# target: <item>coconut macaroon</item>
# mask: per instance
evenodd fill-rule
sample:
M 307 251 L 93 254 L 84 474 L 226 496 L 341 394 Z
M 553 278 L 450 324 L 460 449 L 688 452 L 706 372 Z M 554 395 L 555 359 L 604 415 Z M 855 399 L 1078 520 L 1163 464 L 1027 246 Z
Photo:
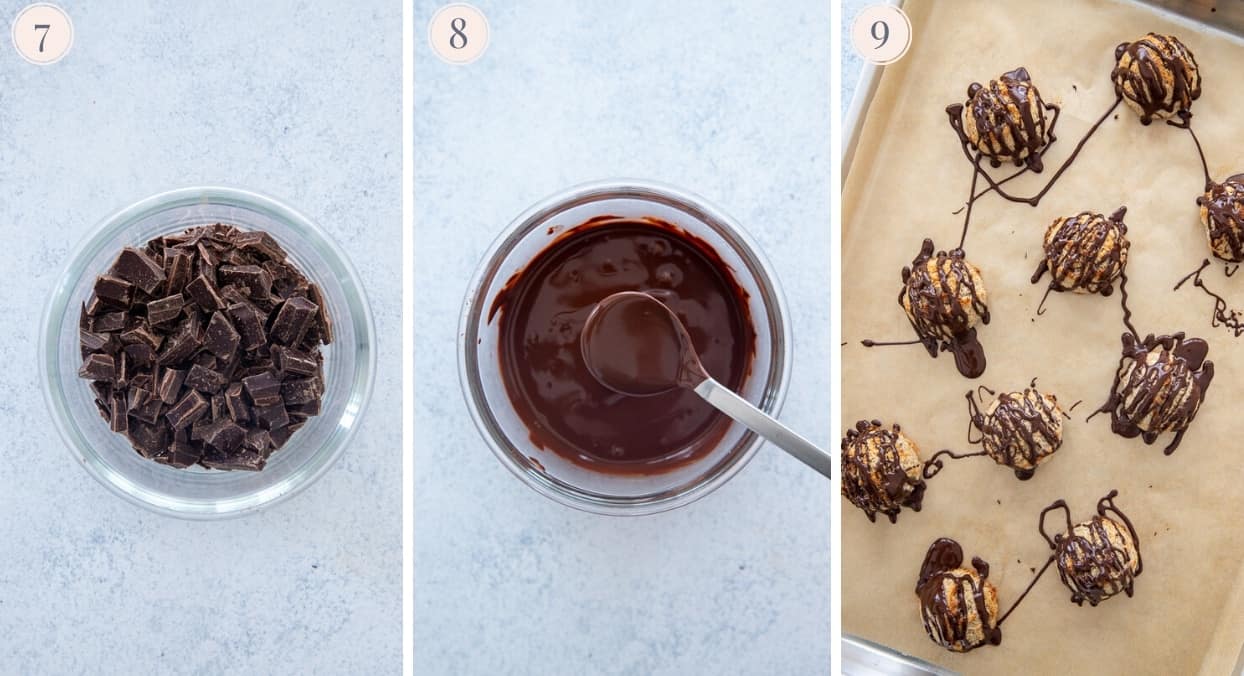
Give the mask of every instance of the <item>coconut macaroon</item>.
M 893 524 L 904 506 L 916 512 L 920 510 L 926 483 L 920 478 L 921 462 L 917 445 L 902 432 L 898 423 L 886 428 L 880 420 L 860 420 L 843 438 L 841 446 L 841 493 L 854 505 L 864 511 L 870 521 L 875 521 L 877 513 L 885 514 Z
M 925 239 L 921 250 L 910 266 L 903 268 L 901 276 L 904 284 L 898 299 L 918 337 L 932 356 L 936 357 L 938 348 L 952 352 L 961 373 L 970 378 L 978 377 L 985 370 L 985 360 L 983 350 L 976 338 L 975 326 L 979 323 L 988 324 L 990 318 L 987 303 L 987 293 L 978 268 L 965 260 L 962 249 L 935 252 L 932 239 Z
M 1111 75 L 1117 95 L 1123 98 L 1126 104 L 1139 115 L 1141 123 L 1147 125 L 1154 120 L 1167 120 L 1178 126 L 1187 126 L 1191 117 L 1191 104 L 1201 96 L 1201 78 L 1197 63 L 1191 51 L 1174 36 L 1150 33 L 1133 42 L 1119 44 L 1115 51 L 1116 65 Z
M 1214 375 L 1213 362 L 1207 360 L 1208 344 L 1202 339 L 1185 337 L 1183 331 L 1167 336 L 1148 335 L 1143 341 L 1130 333 L 1122 334 L 1123 352 L 1109 398 L 1095 413 L 1107 412 L 1111 413 L 1112 431 L 1126 438 L 1140 436 L 1146 444 L 1153 444 L 1162 433 L 1173 432 L 1176 436 L 1163 452 L 1169 455 L 1178 447 L 1186 430 L 1196 415 Z
M 1127 207 L 1121 207 L 1108 218 L 1100 213 L 1084 211 L 1073 216 L 1057 218 L 1047 229 L 1043 242 L 1044 257 L 1030 280 L 1036 284 L 1048 269 L 1051 275 L 1050 288 L 1057 291 L 1068 291 L 1080 293 L 1099 293 L 1106 297 L 1113 292 L 1113 282 L 1125 271 L 1130 245 L 1123 219 Z
M 916 594 L 919 600 L 922 623 L 930 639 L 940 646 L 954 652 L 966 652 L 986 644 L 998 645 L 1001 641 L 1001 629 L 997 626 L 998 606 L 997 591 L 992 583 L 988 581 L 989 565 L 978 557 L 973 559 L 971 568 L 963 567 L 963 552 L 959 543 L 947 538 L 942 538 L 933 542 L 927 551 L 916 586 Z
M 1197 198 L 1201 221 L 1205 228 L 1211 250 L 1217 258 L 1232 263 L 1244 262 L 1244 174 L 1236 174 L 1219 183 L 1211 183 L 1204 195 Z
M 1071 526 L 1070 510 L 1064 501 L 1058 500 L 1041 512 L 1041 532 L 1054 550 L 1054 557 L 1062 581 L 1072 593 L 1071 600 L 1079 605 L 1087 601 L 1093 606 L 1121 592 L 1133 596 L 1135 578 L 1143 571 L 1138 535 L 1130 520 L 1113 504 L 1118 491 L 1111 491 L 1107 496 L 1098 501 L 1096 514 L 1088 520 Z M 1047 513 L 1062 508 L 1066 516 L 1067 530 L 1051 537 L 1044 531 L 1044 520 Z
M 980 441 L 986 454 L 999 464 L 1013 469 L 1019 479 L 1026 480 L 1032 477 L 1037 467 L 1048 460 L 1061 446 L 1063 439 L 1063 418 L 1067 416 L 1058 404 L 1054 395 L 1039 392 L 1033 385 L 1021 391 L 1001 393 L 982 414 L 969 393 L 968 399 L 972 410 L 972 424 L 981 434 Z
M 1026 165 L 1037 173 L 1042 170 L 1041 152 L 1054 139 L 1052 134 L 1053 122 L 1046 117 L 1046 110 L 1056 110 L 1043 101 L 1026 68 L 1019 67 L 984 85 L 974 82 L 967 89 L 968 101 L 960 106 L 952 106 L 949 112 L 959 112 L 963 140 L 990 159 L 992 166 L 997 167 L 1005 161 L 1013 162 L 1017 167 Z

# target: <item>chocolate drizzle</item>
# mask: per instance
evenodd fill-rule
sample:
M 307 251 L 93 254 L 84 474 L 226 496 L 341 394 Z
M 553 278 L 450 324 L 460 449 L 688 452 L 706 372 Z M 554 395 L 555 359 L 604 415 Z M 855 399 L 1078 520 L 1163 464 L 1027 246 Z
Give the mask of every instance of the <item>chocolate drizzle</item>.
M 1165 119 L 1174 126 L 1188 127 L 1192 116 L 1190 106 L 1201 94 L 1201 79 L 1198 66 L 1192 52 L 1175 37 L 1149 33 L 1136 41 L 1118 45 L 1115 51 L 1116 65 L 1111 74 L 1117 95 L 1125 99 L 1140 116 L 1141 124 L 1148 125 L 1155 119 Z
M 888 430 L 880 420 L 857 421 L 854 429 L 848 430 L 841 444 L 841 457 L 842 495 L 866 514 L 870 521 L 874 521 L 877 513 L 885 514 L 893 524 L 904 506 L 914 511 L 920 511 L 926 485 L 915 471 L 920 465 L 915 444 L 903 434 L 899 425 L 894 423 Z
M 1134 582 L 1143 570 L 1138 534 L 1131 521 L 1113 502 L 1119 491 L 1113 490 L 1097 502 L 1096 515 L 1089 520 L 1073 526 L 1069 508 L 1064 500 L 1059 499 L 1041 511 L 1038 530 L 1054 552 L 1053 557 L 1057 562 L 1061 580 L 1072 592 L 1071 601 L 1081 606 L 1086 599 L 1092 606 L 1123 591 L 1130 598 L 1134 591 Z M 1048 513 L 1060 509 L 1064 511 L 1066 530 L 1051 536 L 1045 530 L 1045 518 Z
M 1191 278 L 1193 285 L 1201 289 L 1216 301 L 1211 319 L 1211 326 L 1215 327 L 1222 326 L 1231 331 L 1234 337 L 1238 337 L 1244 333 L 1244 314 L 1237 310 L 1229 308 L 1226 299 L 1209 289 L 1202 280 L 1201 274 L 1211 262 L 1206 258 L 1199 267 L 1191 273 L 1183 278 L 1172 288 L 1176 291 Z
M 1196 338 L 1185 339 L 1183 331 L 1170 335 L 1156 336 L 1152 334 L 1141 340 L 1129 332 L 1122 335 L 1122 355 L 1109 398 L 1088 419 L 1102 412 L 1110 412 L 1112 431 L 1126 438 L 1141 436 L 1146 444 L 1153 444 L 1161 433 L 1174 431 L 1175 437 L 1163 452 L 1169 456 L 1177 448 L 1188 426 L 1195 417 L 1214 374 L 1213 362 L 1207 360 L 1208 345 L 1204 340 Z
M 1126 265 L 1130 244 L 1126 236 L 1128 226 L 1122 221 L 1127 209 L 1123 205 L 1108 218 L 1100 213 L 1085 211 L 1070 217 L 1062 217 L 1054 221 L 1047 229 L 1044 240 L 1044 257 L 1031 278 L 1032 283 L 1036 284 L 1047 271 L 1051 272 L 1050 290 L 1100 294 L 1108 297 L 1113 291 L 1113 281 L 1121 275 Z M 1043 313 L 1039 306 L 1038 314 Z
M 966 652 L 986 644 L 999 645 L 1003 636 L 995 620 L 997 613 L 997 595 L 992 583 L 988 582 L 989 565 L 979 557 L 973 557 L 971 570 L 963 567 L 964 556 L 960 544 L 950 538 L 940 538 L 931 544 L 923 561 L 917 582 L 915 592 L 920 601 L 922 623 L 930 639 L 942 647 L 955 652 Z
M 935 252 L 932 239 L 925 239 L 920 252 L 909 267 L 904 267 L 901 274 L 904 285 L 897 297 L 921 343 L 932 357 L 936 357 L 939 350 L 952 352 L 959 372 L 970 379 L 978 377 L 985 371 L 986 361 L 983 348 L 977 339 L 975 325 L 978 321 L 988 325 L 990 319 L 985 290 L 975 267 L 965 261 L 962 249 Z M 901 343 L 882 343 L 866 339 L 862 344 L 867 347 Z
M 1221 184 L 1215 183 L 1207 178 L 1207 186 L 1205 194 L 1197 198 L 1202 223 L 1205 227 L 1211 249 L 1216 257 L 1227 262 L 1236 263 L 1244 261 L 1244 174 L 1236 174 L 1224 180 Z

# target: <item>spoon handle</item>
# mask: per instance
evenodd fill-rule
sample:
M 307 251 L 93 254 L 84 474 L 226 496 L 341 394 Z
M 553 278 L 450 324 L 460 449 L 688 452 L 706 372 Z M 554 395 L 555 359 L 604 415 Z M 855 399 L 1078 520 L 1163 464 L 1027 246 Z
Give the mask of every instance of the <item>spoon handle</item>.
M 724 413 L 827 477 L 831 476 L 833 458 L 831 454 L 810 442 L 712 378 L 707 378 L 694 388 L 695 392 L 715 408 Z

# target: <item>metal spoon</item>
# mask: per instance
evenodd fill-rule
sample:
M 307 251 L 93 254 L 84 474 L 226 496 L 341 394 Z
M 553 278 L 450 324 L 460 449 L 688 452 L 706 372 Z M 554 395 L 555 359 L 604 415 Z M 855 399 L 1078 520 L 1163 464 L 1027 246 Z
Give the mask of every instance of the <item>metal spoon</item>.
M 818 447 L 756 407 L 711 377 L 704 368 L 684 325 L 668 307 L 649 294 L 640 292 L 620 292 L 609 296 L 598 303 L 587 319 L 580 337 L 580 346 L 587 368 L 602 385 L 622 394 L 633 396 L 652 396 L 680 387 L 691 389 L 714 407 L 824 475 L 830 476 L 833 460 L 831 454 Z

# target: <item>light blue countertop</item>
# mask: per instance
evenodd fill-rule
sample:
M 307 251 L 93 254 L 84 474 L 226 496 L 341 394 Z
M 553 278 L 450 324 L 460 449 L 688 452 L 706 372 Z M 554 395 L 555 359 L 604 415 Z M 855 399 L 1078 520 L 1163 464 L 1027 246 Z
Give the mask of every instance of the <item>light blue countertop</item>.
M 9 39 L 9 25 L 24 2 L 0 1 L 0 364 L 0 673 L 399 673 L 401 660 L 401 436 L 400 431 L 401 213 L 401 6 L 395 1 L 308 4 L 294 1 L 189 3 L 169 1 L 62 2 L 75 24 L 73 51 L 59 64 L 39 68 L 19 59 Z M 215 523 L 185 522 L 152 514 L 114 497 L 78 466 L 55 431 L 43 401 L 36 361 L 40 315 L 68 254 L 98 221 L 124 205 L 169 188 L 224 183 L 270 194 L 304 212 L 332 233 L 360 270 L 376 318 L 379 340 L 379 378 L 361 429 L 339 464 L 303 494 L 256 516 Z
M 458 383 L 456 328 L 466 286 L 489 243 L 519 212 L 552 192 L 589 180 L 625 176 L 671 183 L 701 194 L 743 223 L 778 269 L 794 322 L 794 376 L 781 418 L 821 444 L 831 445 L 829 284 L 836 274 L 827 265 L 830 238 L 830 15 L 823 1 L 796 1 L 775 12 L 771 3 L 706 0 L 587 3 L 562 0 L 516 3 L 476 0 L 491 24 L 492 43 L 481 59 L 467 66 L 447 66 L 434 56 L 426 41 L 427 23 L 440 2 L 416 1 L 415 235 L 415 672 L 421 674 L 812 674 L 829 672 L 829 483 L 769 445 L 729 484 L 693 505 L 657 516 L 627 519 L 583 514 L 545 499 L 519 482 L 495 459 L 470 420 Z

